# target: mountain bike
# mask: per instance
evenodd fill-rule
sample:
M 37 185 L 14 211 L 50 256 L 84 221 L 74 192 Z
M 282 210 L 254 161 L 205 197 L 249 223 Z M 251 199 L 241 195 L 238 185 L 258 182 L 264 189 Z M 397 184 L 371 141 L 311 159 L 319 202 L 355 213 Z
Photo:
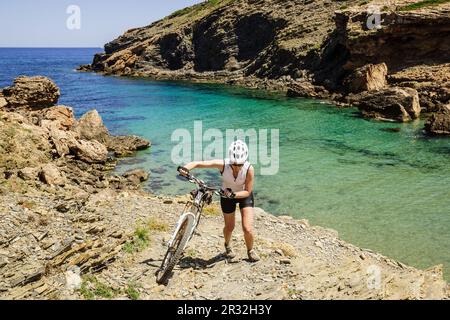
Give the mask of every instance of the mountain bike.
M 179 166 L 178 171 L 180 174 L 178 178 L 192 183 L 197 185 L 197 189 L 191 192 L 192 200 L 187 203 L 176 225 L 175 230 L 168 244 L 168 249 L 160 267 L 156 272 L 156 280 L 158 284 L 167 284 L 170 276 L 174 268 L 182 256 L 189 242 L 192 238 L 199 224 L 203 209 L 207 205 L 211 204 L 213 195 L 217 195 L 228 198 L 233 198 L 234 193 L 231 193 L 231 197 L 227 197 L 226 193 L 223 190 L 214 188 L 209 186 L 203 181 L 190 174 L 185 168 Z

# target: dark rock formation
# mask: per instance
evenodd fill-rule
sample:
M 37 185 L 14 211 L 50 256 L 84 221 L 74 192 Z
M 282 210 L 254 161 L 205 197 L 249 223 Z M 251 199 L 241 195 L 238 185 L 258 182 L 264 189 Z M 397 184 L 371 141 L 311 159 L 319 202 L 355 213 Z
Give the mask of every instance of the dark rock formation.
M 146 149 L 150 147 L 151 143 L 147 140 L 140 137 L 134 136 L 111 136 L 108 142 L 108 149 L 114 152 L 117 157 L 122 157 L 129 156 L 133 154 L 137 151 Z
M 381 14 L 382 23 L 380 29 L 368 30 L 367 25 L 368 15 L 364 8 L 353 8 L 336 13 L 336 32 L 330 36 L 329 43 L 334 45 L 335 50 L 324 56 L 322 60 L 324 64 L 336 55 L 346 56 L 341 65 L 335 65 L 332 74 L 336 75 L 331 82 L 333 87 L 339 89 L 342 85 L 340 81 L 355 70 L 368 64 L 386 64 L 389 71 L 388 78 L 388 84 L 393 86 L 414 88 L 418 91 L 421 104 L 424 111 L 434 111 L 448 102 L 450 89 L 450 46 L 447 40 L 450 36 L 450 4 L 446 4 L 417 12 L 411 11 L 388 10 Z M 316 80 L 327 82 L 329 74 L 319 71 Z
M 195 11 L 195 15 L 174 15 L 146 27 L 129 30 L 125 34 L 105 45 L 105 53 L 96 55 L 90 69 L 108 74 L 129 74 L 173 79 L 181 78 L 210 80 L 218 76 L 224 82 L 231 77 L 235 77 L 236 73 L 248 77 L 252 76 L 275 79 L 285 76 L 297 77 L 305 59 L 315 48 L 317 44 L 324 41 L 333 25 L 333 16 L 323 10 L 322 3 L 292 1 L 288 6 L 285 2 L 275 2 L 264 0 L 248 0 L 244 1 L 224 1 L 217 4 L 206 3 L 195 6 L 190 12 Z M 337 9 L 343 4 L 336 2 L 327 3 L 329 11 Z M 348 3 L 357 3 L 357 1 L 344 1 Z M 317 19 L 309 19 L 313 14 Z
M 344 85 L 348 86 L 348 91 L 354 93 L 359 93 L 365 91 L 372 91 L 379 90 L 383 88 L 387 85 L 387 75 L 388 71 L 387 67 L 385 63 L 374 65 L 370 64 L 357 69 L 349 76 L 344 80 Z
M 297 82 L 290 85 L 287 92 L 287 96 L 292 97 L 306 97 L 321 98 L 325 98 L 329 96 L 329 93 L 324 87 L 311 84 L 310 82 L 305 81 L 303 82 Z
M 450 136 L 450 105 L 446 106 L 443 110 L 436 113 L 431 116 L 428 120 L 425 125 L 425 129 L 429 134 L 434 135 L 446 135 Z
M 409 88 L 400 88 L 394 87 L 372 92 L 365 92 L 359 95 L 353 96 L 349 100 L 358 107 L 364 117 L 382 120 L 393 120 L 401 122 L 405 122 L 410 121 L 419 117 L 421 111 L 418 94 L 416 90 Z

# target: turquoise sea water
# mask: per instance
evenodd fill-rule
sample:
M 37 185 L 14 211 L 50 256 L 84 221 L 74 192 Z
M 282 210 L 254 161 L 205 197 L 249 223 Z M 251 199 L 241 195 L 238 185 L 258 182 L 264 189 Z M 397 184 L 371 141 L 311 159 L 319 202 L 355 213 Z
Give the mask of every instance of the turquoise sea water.
M 305 99 L 290 99 L 261 92 L 216 85 L 199 85 L 109 77 L 73 71 L 77 65 L 90 62 L 92 55 L 101 49 L 0 49 L 0 86 L 9 85 L 17 74 L 39 74 L 51 76 L 62 89 L 61 103 L 74 107 L 78 116 L 93 107 L 100 112 L 111 131 L 117 134 L 136 134 L 151 139 L 154 144 L 150 150 L 139 153 L 137 158 L 125 160 L 120 167 L 120 172 L 135 167 L 144 167 L 153 173 L 146 188 L 154 193 L 181 194 L 190 191 L 192 187 L 175 179 L 176 165 L 171 162 L 171 150 L 177 144 L 171 141 L 172 131 L 183 127 L 193 132 L 194 121 L 201 120 L 204 128 L 231 129 L 235 128 L 280 129 L 280 170 L 276 176 L 258 176 L 256 183 L 256 204 L 277 215 L 287 214 L 300 218 L 307 218 L 314 224 L 337 229 L 342 238 L 356 245 L 377 251 L 408 264 L 425 268 L 441 263 L 445 265 L 447 280 L 450 275 L 450 138 L 430 139 L 423 134 L 421 121 L 408 124 L 384 123 L 359 119 L 353 108 L 342 110 L 323 102 Z M 219 184 L 219 174 L 204 172 L 200 176 L 214 184 Z

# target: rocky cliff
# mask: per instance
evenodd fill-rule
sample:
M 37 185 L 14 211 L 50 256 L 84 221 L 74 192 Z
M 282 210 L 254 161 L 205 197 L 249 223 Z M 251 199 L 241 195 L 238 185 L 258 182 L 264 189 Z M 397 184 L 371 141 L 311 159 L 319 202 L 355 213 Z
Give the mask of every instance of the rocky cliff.
M 224 0 L 206 2 L 177 12 L 146 27 L 130 30 L 117 39 L 105 45 L 105 52 L 96 55 L 91 66 L 82 66 L 80 70 L 93 70 L 101 73 L 128 76 L 150 77 L 158 79 L 186 79 L 194 81 L 216 82 L 289 92 L 290 96 L 304 96 L 331 99 L 341 104 L 358 104 L 365 96 L 359 98 L 352 95 L 362 91 L 369 95 L 373 87 L 378 91 L 387 86 L 412 88 L 418 92 L 421 108 L 424 112 L 437 112 L 450 98 L 449 74 L 450 70 L 450 3 L 441 0 L 438 5 L 410 5 L 416 1 L 350 1 L 322 0 L 318 1 L 300 0 L 281 1 L 273 0 Z M 372 117 L 387 118 L 396 110 L 393 119 L 405 121 L 415 118 L 405 117 L 405 110 L 415 106 L 402 104 L 405 100 L 400 96 L 402 101 L 393 106 L 386 102 L 385 108 L 369 113 Z M 377 65 L 384 65 L 387 71 L 376 78 L 377 84 L 364 70 Z M 375 4 L 380 12 L 379 27 L 368 29 L 368 22 L 376 21 L 371 10 Z

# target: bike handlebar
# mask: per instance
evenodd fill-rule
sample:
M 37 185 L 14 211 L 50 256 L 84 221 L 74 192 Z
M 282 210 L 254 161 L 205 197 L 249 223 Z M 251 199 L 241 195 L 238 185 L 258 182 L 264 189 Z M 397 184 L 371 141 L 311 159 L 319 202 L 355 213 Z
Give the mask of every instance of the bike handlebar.
M 180 176 L 185 178 L 190 182 L 196 184 L 201 188 L 205 189 L 212 192 L 217 195 L 225 198 L 229 198 L 233 199 L 235 195 L 233 194 L 235 193 L 231 194 L 234 196 L 231 197 L 227 196 L 225 192 L 221 189 L 211 187 L 207 185 L 204 181 L 197 178 L 189 172 L 190 171 L 183 167 L 178 167 L 177 171 L 180 173 Z

